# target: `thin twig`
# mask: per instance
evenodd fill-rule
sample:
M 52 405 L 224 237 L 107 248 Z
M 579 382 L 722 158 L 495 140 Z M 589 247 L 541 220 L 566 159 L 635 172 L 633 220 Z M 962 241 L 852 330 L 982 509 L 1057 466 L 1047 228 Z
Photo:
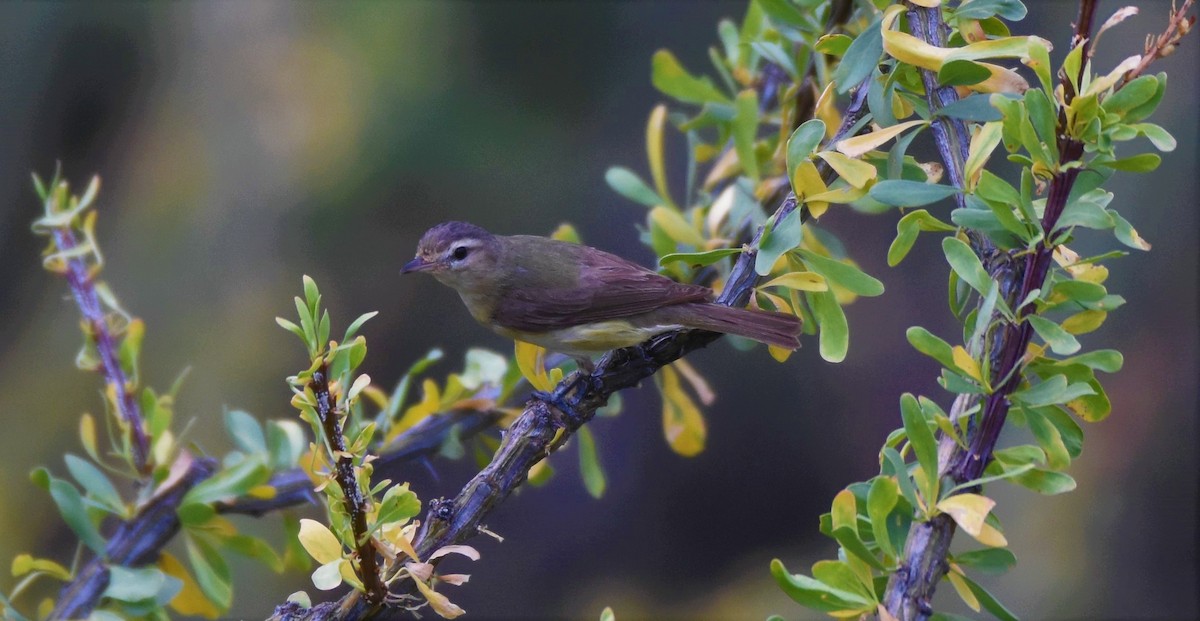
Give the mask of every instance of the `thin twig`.
M 1118 89 L 1141 75 L 1154 61 L 1172 54 L 1182 37 L 1190 32 L 1196 21 L 1196 16 L 1186 15 L 1196 0 L 1185 0 L 1178 8 L 1173 8 L 1168 20 L 1168 24 L 1164 32 L 1156 37 L 1148 37 L 1142 59 L 1136 67 L 1127 73 L 1119 84 Z
M 147 475 L 149 442 L 139 405 L 127 381 L 126 375 L 120 364 L 115 340 L 110 331 L 107 318 L 100 301 L 87 265 L 83 257 L 73 256 L 66 260 L 65 273 L 70 288 L 90 335 L 93 339 L 102 364 L 102 372 L 107 384 L 112 387 L 118 409 L 123 420 L 130 429 L 133 464 L 138 473 Z M 52 230 L 52 237 L 61 254 L 68 254 L 79 245 L 70 223 Z

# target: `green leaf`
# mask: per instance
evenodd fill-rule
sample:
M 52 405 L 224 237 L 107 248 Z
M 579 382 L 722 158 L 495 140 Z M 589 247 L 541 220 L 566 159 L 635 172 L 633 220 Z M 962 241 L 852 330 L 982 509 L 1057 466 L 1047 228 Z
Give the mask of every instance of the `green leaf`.
M 915 507 L 919 506 L 913 481 L 909 473 L 903 457 L 892 447 L 883 447 L 882 452 L 884 460 L 891 468 L 895 476 L 901 493 L 911 506 Z
M 945 341 L 920 326 L 909 327 L 906 333 L 907 340 L 916 350 L 936 360 L 945 367 L 952 369 L 957 369 L 953 356 L 953 348 Z
M 1095 370 L 1099 370 L 1108 373 L 1114 373 L 1120 370 L 1123 365 L 1123 356 L 1119 351 L 1113 350 L 1098 350 L 1069 358 L 1062 361 L 1062 364 L 1081 364 Z
M 1034 410 L 1056 427 L 1069 456 L 1073 459 L 1078 457 L 1082 451 L 1083 431 L 1077 422 L 1060 407 L 1047 407 Z
M 1002 621 L 1018 621 L 1017 617 L 997 600 L 993 595 L 981 586 L 966 576 L 960 576 L 979 601 L 983 608 L 994 616 Z
M 1117 170 L 1132 172 L 1147 172 L 1155 170 L 1161 164 L 1162 158 L 1158 154 L 1152 153 L 1144 153 L 1126 158 L 1108 161 L 1098 158 L 1093 162 L 1097 165 L 1108 167 Z
M 839 94 L 848 92 L 849 89 L 857 85 L 869 76 L 879 63 L 883 52 L 883 43 L 880 26 L 881 21 L 877 20 L 861 32 L 850 45 L 835 71 L 833 79 L 837 84 L 837 90 Z
M 879 476 L 872 480 L 868 494 L 867 507 L 867 514 L 870 520 L 876 544 L 883 550 L 885 554 L 894 558 L 898 556 L 890 541 L 887 530 L 887 518 L 896 505 L 900 494 L 898 484 L 893 480 L 884 476 Z
M 588 427 L 580 427 L 578 431 L 580 468 L 582 477 L 589 494 L 595 498 L 599 498 L 603 496 L 606 486 L 605 474 L 600 464 L 594 439 Z
M 871 187 L 869 194 L 873 199 L 887 205 L 898 207 L 911 207 L 924 205 L 936 202 L 957 194 L 959 190 L 951 186 L 924 182 L 899 179 L 882 180 Z
M 92 463 L 68 453 L 65 457 L 66 465 L 72 476 L 92 498 L 119 516 L 126 517 L 126 508 L 120 495 L 108 477 Z
M 760 177 L 755 147 L 755 143 L 759 120 L 759 109 L 757 92 L 751 89 L 747 89 L 738 94 L 735 103 L 736 113 L 732 123 L 734 146 L 743 170 L 747 176 L 757 182 Z
M 806 161 L 824 138 L 826 131 L 826 127 L 823 121 L 819 119 L 811 119 L 798 126 L 788 140 L 786 154 L 786 163 L 789 179 L 793 177 L 796 168 L 802 161 Z
M 961 60 L 951 60 L 944 63 L 937 73 L 937 79 L 940 84 L 946 86 L 967 86 L 977 84 L 991 77 L 991 71 L 986 67 L 973 61 Z
M 849 330 L 844 311 L 838 303 L 832 291 L 823 292 L 805 292 L 806 299 L 820 328 L 819 345 L 819 351 L 822 358 L 829 362 L 836 363 L 844 360 L 848 350 Z
M 1158 82 L 1156 76 L 1142 75 L 1123 86 L 1104 99 L 1101 104 L 1105 112 L 1122 116 L 1131 110 L 1148 102 L 1153 98 L 1158 90 Z
M 764 229 L 755 262 L 755 270 L 761 277 L 769 274 L 776 261 L 784 254 L 799 245 L 802 240 L 803 234 L 800 210 L 796 209 L 787 214 L 780 222 L 776 223 L 773 216 Z
M 250 414 L 241 410 L 232 410 L 225 413 L 225 424 L 231 438 L 239 449 L 249 454 L 267 454 L 267 445 L 262 428 L 257 420 Z
M 1064 473 L 1041 469 L 1034 469 L 1012 479 L 1013 481 L 1031 490 L 1044 495 L 1055 495 L 1072 491 L 1076 488 L 1076 481 L 1071 477 Z
M 1039 316 L 1033 315 L 1026 318 L 1037 333 L 1050 347 L 1053 352 L 1060 355 L 1070 355 L 1080 350 L 1081 346 L 1077 339 L 1056 323 Z
M 795 26 L 802 26 L 806 24 L 805 16 L 793 3 L 788 0 L 757 0 L 757 4 L 770 19 L 781 24 Z
M 772 559 L 770 566 L 771 573 L 782 590 L 795 601 L 806 607 L 823 612 L 836 612 L 846 610 L 865 610 L 874 607 L 874 603 L 868 601 L 857 593 L 835 588 L 820 581 L 803 575 L 789 573 L 779 559 Z
M 1081 382 L 1070 384 L 1064 375 L 1055 375 L 1030 388 L 1014 393 L 1011 398 L 1032 407 L 1036 407 L 1063 404 L 1083 396 L 1096 394 L 1090 385 Z
M 219 552 L 209 544 L 198 537 L 189 535 L 185 537 L 187 550 L 193 573 L 201 590 L 207 598 L 221 610 L 227 610 L 232 602 L 231 574 L 227 564 Z
M 922 492 L 927 505 L 933 505 L 938 499 L 938 452 L 937 441 L 928 426 L 917 399 L 910 393 L 904 393 L 900 401 L 900 407 L 907 439 L 912 447 L 925 476 L 928 486 Z
M 999 110 L 990 101 L 991 95 L 984 93 L 977 93 L 957 101 L 938 110 L 936 114 L 940 116 L 959 119 L 972 122 L 985 122 L 998 121 L 1003 118 Z
M 911 249 L 920 231 L 934 231 L 947 232 L 954 231 L 956 228 L 942 222 L 923 209 L 917 209 L 903 216 L 897 223 L 897 235 L 889 248 L 887 258 L 889 266 L 894 266 L 899 264 Z
M 1160 151 L 1167 152 L 1174 151 L 1177 146 L 1177 141 L 1172 135 L 1163 128 L 1157 125 L 1149 123 L 1134 124 L 1131 127 L 1150 140 L 1155 147 Z
M 739 254 L 743 252 L 743 247 L 737 247 L 735 248 L 720 248 L 704 252 L 676 253 L 669 254 L 660 258 L 659 265 L 665 265 L 675 262 L 683 262 L 690 266 L 705 266 L 710 265 L 730 256 Z
M 109 583 L 101 596 L 125 602 L 134 603 L 156 598 L 165 587 L 173 587 L 174 593 L 168 593 L 173 597 L 182 587 L 182 582 L 177 579 L 172 578 L 173 584 L 167 584 L 168 577 L 160 569 L 153 567 L 134 569 L 114 565 L 109 567 Z
M 995 574 L 1003 573 L 1016 565 L 1016 557 L 1008 548 L 984 548 L 954 555 L 954 562 L 960 565 L 971 567 L 983 572 Z
M 48 489 L 62 516 L 64 521 L 86 546 L 99 556 L 104 558 L 106 542 L 88 515 L 83 499 L 76 487 L 65 480 L 54 478 L 42 469 L 38 469 L 48 478 Z
M 274 420 L 268 422 L 266 426 L 266 438 L 270 465 L 273 470 L 281 470 L 296 466 L 301 456 L 307 448 L 308 440 L 301 426 L 293 420 Z
M 655 87 L 665 94 L 686 103 L 729 102 L 729 98 L 713 85 L 707 77 L 697 78 L 688 73 L 669 50 L 659 50 L 652 56 L 652 82 Z
M 245 493 L 250 489 L 267 481 L 271 472 L 259 458 L 246 458 L 231 467 L 223 469 L 213 476 L 192 488 L 184 498 L 182 505 L 195 503 L 209 504 L 222 500 L 232 499 Z
M 1040 447 L 1044 450 L 1047 460 L 1047 466 L 1053 470 L 1063 470 L 1070 465 L 1071 458 L 1068 450 L 1056 426 L 1044 417 L 1035 409 L 1025 409 L 1024 413 L 1031 430 Z
M 998 16 L 1007 21 L 1018 21 L 1024 18 L 1027 12 L 1026 7 L 1018 0 L 971 0 L 962 4 L 954 13 L 955 17 L 961 20 L 982 20 L 994 16 Z
M 345 332 L 341 343 L 346 343 L 350 341 L 361 327 L 369 320 L 379 314 L 378 311 L 372 311 L 361 315 L 350 324 Z
M 605 179 L 609 186 L 620 195 L 628 199 L 648 207 L 664 204 L 664 200 L 647 184 L 635 173 L 627 168 L 621 167 L 611 167 L 606 172 Z
M 800 249 L 799 252 L 810 269 L 824 277 L 829 281 L 835 283 L 856 294 L 869 297 L 881 295 L 884 291 L 884 285 L 878 280 L 866 274 L 853 265 L 822 256 L 806 249 Z
M 943 250 L 948 262 L 956 274 L 965 282 L 981 295 L 986 295 L 991 286 L 991 278 L 983 267 L 979 259 L 966 243 L 956 238 L 948 237 L 942 240 Z

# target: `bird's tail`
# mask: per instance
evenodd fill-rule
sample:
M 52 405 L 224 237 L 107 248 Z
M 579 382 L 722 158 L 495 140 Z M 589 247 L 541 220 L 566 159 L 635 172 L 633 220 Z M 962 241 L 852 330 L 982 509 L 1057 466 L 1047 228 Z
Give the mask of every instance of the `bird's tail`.
M 796 316 L 783 313 L 752 309 L 737 308 L 714 303 L 688 303 L 668 307 L 662 310 L 672 309 L 678 312 L 679 323 L 687 327 L 741 336 L 767 344 L 791 350 L 797 349 L 800 345 L 798 337 L 801 330 L 801 322 Z

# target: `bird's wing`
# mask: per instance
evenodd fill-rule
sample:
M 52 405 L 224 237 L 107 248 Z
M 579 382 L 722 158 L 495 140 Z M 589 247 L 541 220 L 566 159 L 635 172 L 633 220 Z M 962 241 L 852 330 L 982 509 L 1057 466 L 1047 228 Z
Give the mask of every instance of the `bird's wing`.
M 623 258 L 585 246 L 553 242 L 561 245 L 554 256 L 569 256 L 579 267 L 578 275 L 548 287 L 543 283 L 537 286 L 518 275 L 512 281 L 493 312 L 492 322 L 510 329 L 532 332 L 540 332 L 610 319 L 614 319 L 641 314 L 666 306 L 688 302 L 705 301 L 711 298 L 711 290 L 702 286 L 679 283 Z

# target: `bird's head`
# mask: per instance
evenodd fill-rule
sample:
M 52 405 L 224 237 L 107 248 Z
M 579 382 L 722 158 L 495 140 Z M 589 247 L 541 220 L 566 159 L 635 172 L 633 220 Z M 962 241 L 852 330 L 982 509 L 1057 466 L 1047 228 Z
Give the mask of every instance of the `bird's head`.
M 459 290 L 475 289 L 483 286 L 497 278 L 496 268 L 500 252 L 500 242 L 497 237 L 480 227 L 464 222 L 451 221 L 439 224 L 428 230 L 419 241 L 415 258 L 402 267 L 401 273 L 428 272 L 443 283 Z

